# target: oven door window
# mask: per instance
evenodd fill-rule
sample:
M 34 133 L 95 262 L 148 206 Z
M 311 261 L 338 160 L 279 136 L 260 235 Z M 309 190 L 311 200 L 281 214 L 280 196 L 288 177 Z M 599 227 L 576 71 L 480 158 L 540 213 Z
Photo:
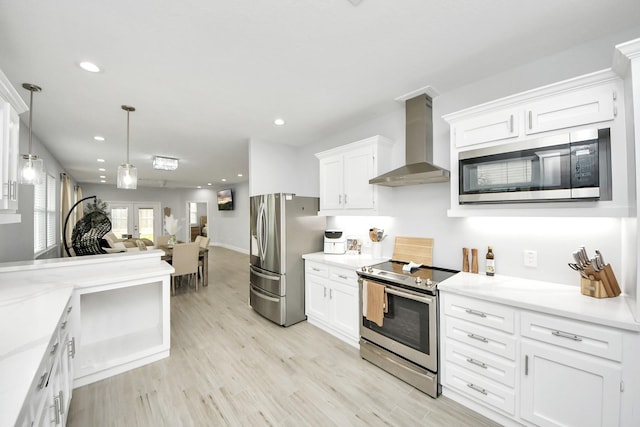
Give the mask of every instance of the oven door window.
M 429 311 L 432 307 L 428 304 L 390 294 L 387 294 L 388 304 L 388 312 L 384 314 L 383 326 L 379 327 L 376 323 L 370 321 L 363 317 L 363 326 L 387 337 L 403 344 L 423 353 L 430 354 L 429 341 Z

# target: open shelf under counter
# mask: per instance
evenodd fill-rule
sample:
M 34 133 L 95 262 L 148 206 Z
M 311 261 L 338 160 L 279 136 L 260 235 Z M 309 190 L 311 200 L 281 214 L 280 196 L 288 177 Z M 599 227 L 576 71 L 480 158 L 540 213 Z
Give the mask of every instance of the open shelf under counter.
M 160 326 L 128 334 L 107 339 L 78 347 L 76 361 L 74 387 L 79 387 L 146 364 L 169 356 L 169 345 L 164 343 L 163 336 L 163 328 Z
M 120 277 L 117 282 L 105 282 L 98 285 L 78 287 L 74 295 L 79 310 L 75 313 L 79 327 L 76 336 L 77 359 L 74 386 L 79 387 L 138 367 L 169 356 L 170 350 L 170 295 L 168 274 L 143 278 L 134 273 L 129 281 Z

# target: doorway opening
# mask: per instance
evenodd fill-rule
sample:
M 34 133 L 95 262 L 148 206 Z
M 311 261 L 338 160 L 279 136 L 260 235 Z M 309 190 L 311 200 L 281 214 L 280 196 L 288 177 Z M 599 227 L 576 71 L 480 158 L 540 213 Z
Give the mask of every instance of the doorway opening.
M 208 202 L 188 201 L 186 208 L 187 216 L 189 223 L 188 233 L 187 237 L 188 241 L 194 241 L 197 235 L 201 235 L 209 238 L 208 211 Z

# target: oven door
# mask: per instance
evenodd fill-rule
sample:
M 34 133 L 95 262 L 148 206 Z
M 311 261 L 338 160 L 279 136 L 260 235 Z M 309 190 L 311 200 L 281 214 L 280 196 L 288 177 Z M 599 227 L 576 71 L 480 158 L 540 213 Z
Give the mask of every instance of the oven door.
M 426 295 L 378 282 L 377 283 L 385 286 L 388 304 L 388 309 L 384 316 L 382 327 L 362 316 L 362 288 L 363 284 L 361 279 L 360 284 L 360 333 L 363 338 L 434 372 L 438 370 L 438 353 L 437 296 Z

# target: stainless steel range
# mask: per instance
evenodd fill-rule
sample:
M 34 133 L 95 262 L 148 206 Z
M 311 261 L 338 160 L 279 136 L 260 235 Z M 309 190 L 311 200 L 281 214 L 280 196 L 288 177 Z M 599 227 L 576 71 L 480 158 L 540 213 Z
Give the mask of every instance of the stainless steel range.
M 360 356 L 435 398 L 441 393 L 438 378 L 439 359 L 438 344 L 438 283 L 454 275 L 458 271 L 432 267 L 422 266 L 403 272 L 405 262 L 390 261 L 363 268 L 358 272 L 360 293 Z M 383 315 L 380 320 L 373 313 L 376 308 L 370 306 L 375 291 L 383 296 Z M 367 312 L 363 314 L 363 301 Z

